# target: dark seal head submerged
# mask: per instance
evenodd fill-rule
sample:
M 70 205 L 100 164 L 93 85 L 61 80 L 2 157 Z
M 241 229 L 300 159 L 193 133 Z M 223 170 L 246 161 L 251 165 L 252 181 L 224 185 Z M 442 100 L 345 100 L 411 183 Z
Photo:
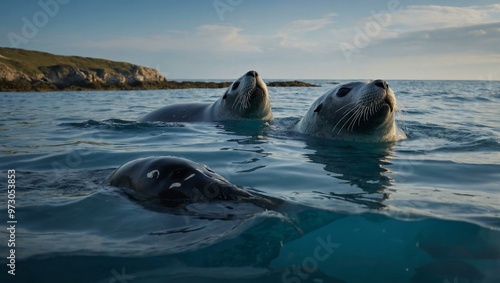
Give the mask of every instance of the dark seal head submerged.
M 197 202 L 223 200 L 245 200 L 259 198 L 239 188 L 228 181 L 205 165 L 197 163 L 187 159 L 177 157 L 165 156 L 159 157 L 150 157 L 133 160 L 116 169 L 107 180 L 109 184 L 116 187 L 132 189 L 139 193 L 150 196 L 169 201 L 180 202 L 184 201 Z

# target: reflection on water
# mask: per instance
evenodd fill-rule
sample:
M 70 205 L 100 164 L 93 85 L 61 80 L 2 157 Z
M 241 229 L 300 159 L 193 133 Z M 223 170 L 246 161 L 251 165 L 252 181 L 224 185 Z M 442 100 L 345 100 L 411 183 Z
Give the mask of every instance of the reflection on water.
M 337 188 L 333 186 L 329 189 L 315 190 L 316 193 L 326 198 L 338 199 L 362 205 L 368 208 L 376 209 L 380 209 L 384 207 L 383 201 L 389 198 L 390 193 L 386 192 L 392 185 L 392 180 L 388 175 L 389 170 L 383 166 L 390 164 L 390 159 L 393 154 L 394 143 L 380 143 L 374 144 L 354 143 L 350 143 L 331 141 L 323 141 L 315 139 L 306 139 L 306 145 L 305 149 L 312 149 L 313 153 L 304 154 L 312 162 L 323 165 L 329 176 L 351 186 L 350 191 L 346 191 L 338 192 Z

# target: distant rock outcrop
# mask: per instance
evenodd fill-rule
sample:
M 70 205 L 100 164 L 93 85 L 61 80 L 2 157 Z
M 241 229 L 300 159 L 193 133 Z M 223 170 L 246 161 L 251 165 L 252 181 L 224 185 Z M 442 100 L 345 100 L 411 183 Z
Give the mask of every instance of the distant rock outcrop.
M 1 62 L 0 63 L 0 79 L 10 81 L 18 80 L 19 79 L 29 80 L 29 77 L 25 74 L 16 70 L 13 68 Z
M 94 68 L 82 69 L 78 67 L 67 65 L 52 65 L 54 66 L 41 67 L 40 69 L 43 74 L 42 80 L 45 79 L 52 83 L 59 88 L 63 88 L 71 86 L 86 86 L 97 83 L 112 85 L 129 85 L 133 86 L 143 82 L 163 82 L 167 80 L 155 70 L 150 68 L 134 65 L 127 69 L 121 68 L 112 69 L 100 68 Z
M 3 84 L 3 87 L 10 85 L 15 88 L 16 85 L 23 86 L 23 91 L 29 83 L 33 86 L 33 90 L 39 90 L 36 88 L 44 85 L 46 89 L 87 88 L 97 89 L 115 87 L 124 88 L 151 84 L 166 83 L 166 78 L 154 69 L 127 63 L 98 59 L 74 56 L 60 56 L 42 52 L 8 48 L 0 48 L 0 80 Z
M 318 85 L 313 84 L 305 82 L 295 80 L 293 81 L 277 81 L 268 83 L 267 86 L 278 87 L 318 87 Z
M 42 52 L 0 47 L 0 91 L 46 91 L 69 90 L 119 90 L 142 89 L 174 89 L 197 88 L 226 88 L 233 82 L 168 81 L 157 70 L 124 62 L 119 62 L 93 58 L 74 56 L 63 56 Z M 279 81 L 268 83 L 268 86 L 305 87 L 310 87 L 315 85 L 299 81 Z

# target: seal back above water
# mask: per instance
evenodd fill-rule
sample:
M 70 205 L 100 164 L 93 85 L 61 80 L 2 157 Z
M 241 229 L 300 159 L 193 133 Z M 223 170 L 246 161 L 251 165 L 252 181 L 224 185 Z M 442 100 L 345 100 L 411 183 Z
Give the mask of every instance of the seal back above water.
M 220 98 L 213 103 L 191 103 L 175 104 L 166 106 L 153 111 L 140 118 L 139 122 L 157 121 L 168 122 L 190 122 L 238 120 L 260 120 L 267 121 L 273 118 L 270 102 L 269 94 L 265 83 L 256 71 L 249 71 L 231 84 Z

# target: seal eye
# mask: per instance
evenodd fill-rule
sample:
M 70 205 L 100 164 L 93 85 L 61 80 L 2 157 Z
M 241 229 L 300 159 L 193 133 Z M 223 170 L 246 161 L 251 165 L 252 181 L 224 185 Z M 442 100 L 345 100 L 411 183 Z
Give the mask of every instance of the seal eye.
M 147 177 L 151 179 L 155 178 L 153 179 L 155 179 L 159 178 L 160 174 L 159 170 L 154 170 L 152 171 L 148 173 L 147 172 Z
M 215 174 L 215 173 L 212 169 L 205 165 L 206 166 L 204 166 L 206 170 L 210 172 Z
M 345 87 L 343 87 L 339 89 L 336 94 L 339 97 L 343 97 L 347 95 L 350 91 L 352 89 Z
M 226 99 L 228 95 L 228 92 L 227 89 L 222 98 L 222 99 Z
M 238 81 L 234 83 L 233 84 L 231 90 L 234 90 L 238 88 L 240 84 L 240 82 Z

